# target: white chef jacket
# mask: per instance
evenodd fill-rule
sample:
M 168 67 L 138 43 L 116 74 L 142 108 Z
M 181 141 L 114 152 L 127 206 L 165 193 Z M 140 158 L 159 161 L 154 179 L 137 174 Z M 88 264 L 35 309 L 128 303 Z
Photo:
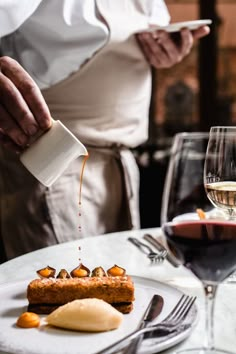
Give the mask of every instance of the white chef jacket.
M 2 55 L 7 55 L 15 59 L 20 63 L 36 82 L 41 89 L 47 88 L 59 82 L 78 70 L 83 63 L 87 60 L 106 43 L 109 37 L 109 29 L 106 23 L 97 11 L 96 4 L 96 0 L 0 0 L 0 27 L 1 49 Z M 151 0 L 146 2 L 150 16 L 150 24 L 167 25 L 170 19 L 167 8 L 163 0 Z M 129 9 L 129 2 L 137 0 L 127 0 L 127 12 Z
M 150 23 L 166 24 L 170 18 L 162 0 L 12 0 L 0 1 L 0 31 L 2 38 L 2 53 L 17 59 L 39 85 L 53 117 L 62 121 L 87 146 L 90 157 L 86 164 L 82 193 L 82 230 L 78 236 L 77 198 L 80 178 L 80 160 L 76 159 L 59 179 L 48 189 L 35 180 L 19 161 L 18 157 L 0 147 L 0 193 L 1 197 L 0 210 L 0 228 L 6 255 L 10 258 L 42 247 L 83 237 L 140 227 L 138 201 L 139 174 L 133 154 L 129 149 L 145 141 L 148 131 L 148 116 L 151 88 L 151 75 L 150 66 L 146 60 L 135 38 L 134 33 L 148 27 Z

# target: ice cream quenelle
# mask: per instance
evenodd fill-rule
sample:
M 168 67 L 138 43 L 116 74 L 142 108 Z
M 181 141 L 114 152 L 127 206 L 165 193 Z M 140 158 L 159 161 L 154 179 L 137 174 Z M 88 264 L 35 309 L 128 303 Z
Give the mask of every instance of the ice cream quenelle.
M 106 302 L 100 299 L 94 298 L 86 298 L 84 299 L 75 300 L 64 305 L 59 307 L 46 317 L 46 322 L 50 325 L 66 329 L 84 331 L 95 332 L 99 332 L 112 330 L 118 328 L 121 324 L 123 320 L 123 314 L 121 313 L 112 306 Z

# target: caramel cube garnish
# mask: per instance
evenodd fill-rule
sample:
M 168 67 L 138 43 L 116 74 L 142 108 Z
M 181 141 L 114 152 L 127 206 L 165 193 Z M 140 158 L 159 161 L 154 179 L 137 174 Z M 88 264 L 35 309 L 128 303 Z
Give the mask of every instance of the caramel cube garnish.
M 114 265 L 114 266 L 107 270 L 108 277 L 109 276 L 125 276 L 126 272 L 127 271 L 123 268 L 118 266 L 119 265 Z
M 81 264 L 70 272 L 70 274 L 73 278 L 78 277 L 88 277 L 90 274 L 90 270 L 81 263 Z
M 41 269 L 37 271 L 37 274 L 42 278 L 50 278 L 50 277 L 54 278 L 55 276 L 56 270 L 53 268 L 49 266 L 46 267 Z
M 100 266 L 101 267 L 97 267 L 92 270 L 92 272 L 91 276 L 94 277 L 102 277 L 107 276 L 105 270 Z

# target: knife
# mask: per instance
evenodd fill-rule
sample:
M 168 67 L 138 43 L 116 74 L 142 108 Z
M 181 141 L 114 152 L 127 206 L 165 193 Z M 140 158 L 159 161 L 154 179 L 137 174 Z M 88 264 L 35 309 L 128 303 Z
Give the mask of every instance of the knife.
M 97 354 L 110 354 L 118 351 L 116 350 L 129 339 L 133 338 L 134 341 L 138 336 L 142 336 L 143 339 L 143 334 L 139 334 L 140 328 L 146 328 L 148 324 L 158 316 L 162 310 L 164 302 L 163 298 L 159 295 L 154 295 L 148 306 L 140 323 L 137 329 L 116 342 L 110 345 L 96 353 Z M 134 352 L 131 353 L 134 354 Z M 166 330 L 165 333 L 166 335 Z
M 161 295 L 155 294 L 152 298 L 137 329 L 139 330 L 140 329 L 148 327 L 148 326 L 161 312 L 163 308 L 164 302 L 164 301 Z M 138 349 L 142 342 L 144 335 L 145 334 L 143 334 L 134 339 L 133 339 L 126 349 L 121 353 L 123 354 L 132 354 L 137 353 Z
M 147 241 L 159 251 L 163 251 L 161 250 L 166 249 L 156 238 L 149 234 L 146 234 L 142 237 Z M 181 265 L 180 261 L 177 260 L 168 250 L 166 257 L 167 260 L 175 267 L 179 267 Z

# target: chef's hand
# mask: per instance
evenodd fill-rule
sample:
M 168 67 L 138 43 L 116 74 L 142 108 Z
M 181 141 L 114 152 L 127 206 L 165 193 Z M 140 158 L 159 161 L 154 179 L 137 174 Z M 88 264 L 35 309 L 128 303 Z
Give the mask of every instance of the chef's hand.
M 0 144 L 16 151 L 20 151 L 28 144 L 30 137 L 36 134 L 38 130 L 47 130 L 51 125 L 51 119 L 48 107 L 37 85 L 25 70 L 21 67 L 19 63 L 9 57 L 5 56 L 0 58 Z
M 145 32 L 137 34 L 136 37 L 145 56 L 148 62 L 157 69 L 162 68 L 169 68 L 183 60 L 183 58 L 189 54 L 194 43 L 194 41 L 205 36 L 209 34 L 210 30 L 209 26 L 202 26 L 196 30 L 192 31 L 186 28 L 177 33 L 168 33 L 164 30 L 152 32 L 151 33 Z

